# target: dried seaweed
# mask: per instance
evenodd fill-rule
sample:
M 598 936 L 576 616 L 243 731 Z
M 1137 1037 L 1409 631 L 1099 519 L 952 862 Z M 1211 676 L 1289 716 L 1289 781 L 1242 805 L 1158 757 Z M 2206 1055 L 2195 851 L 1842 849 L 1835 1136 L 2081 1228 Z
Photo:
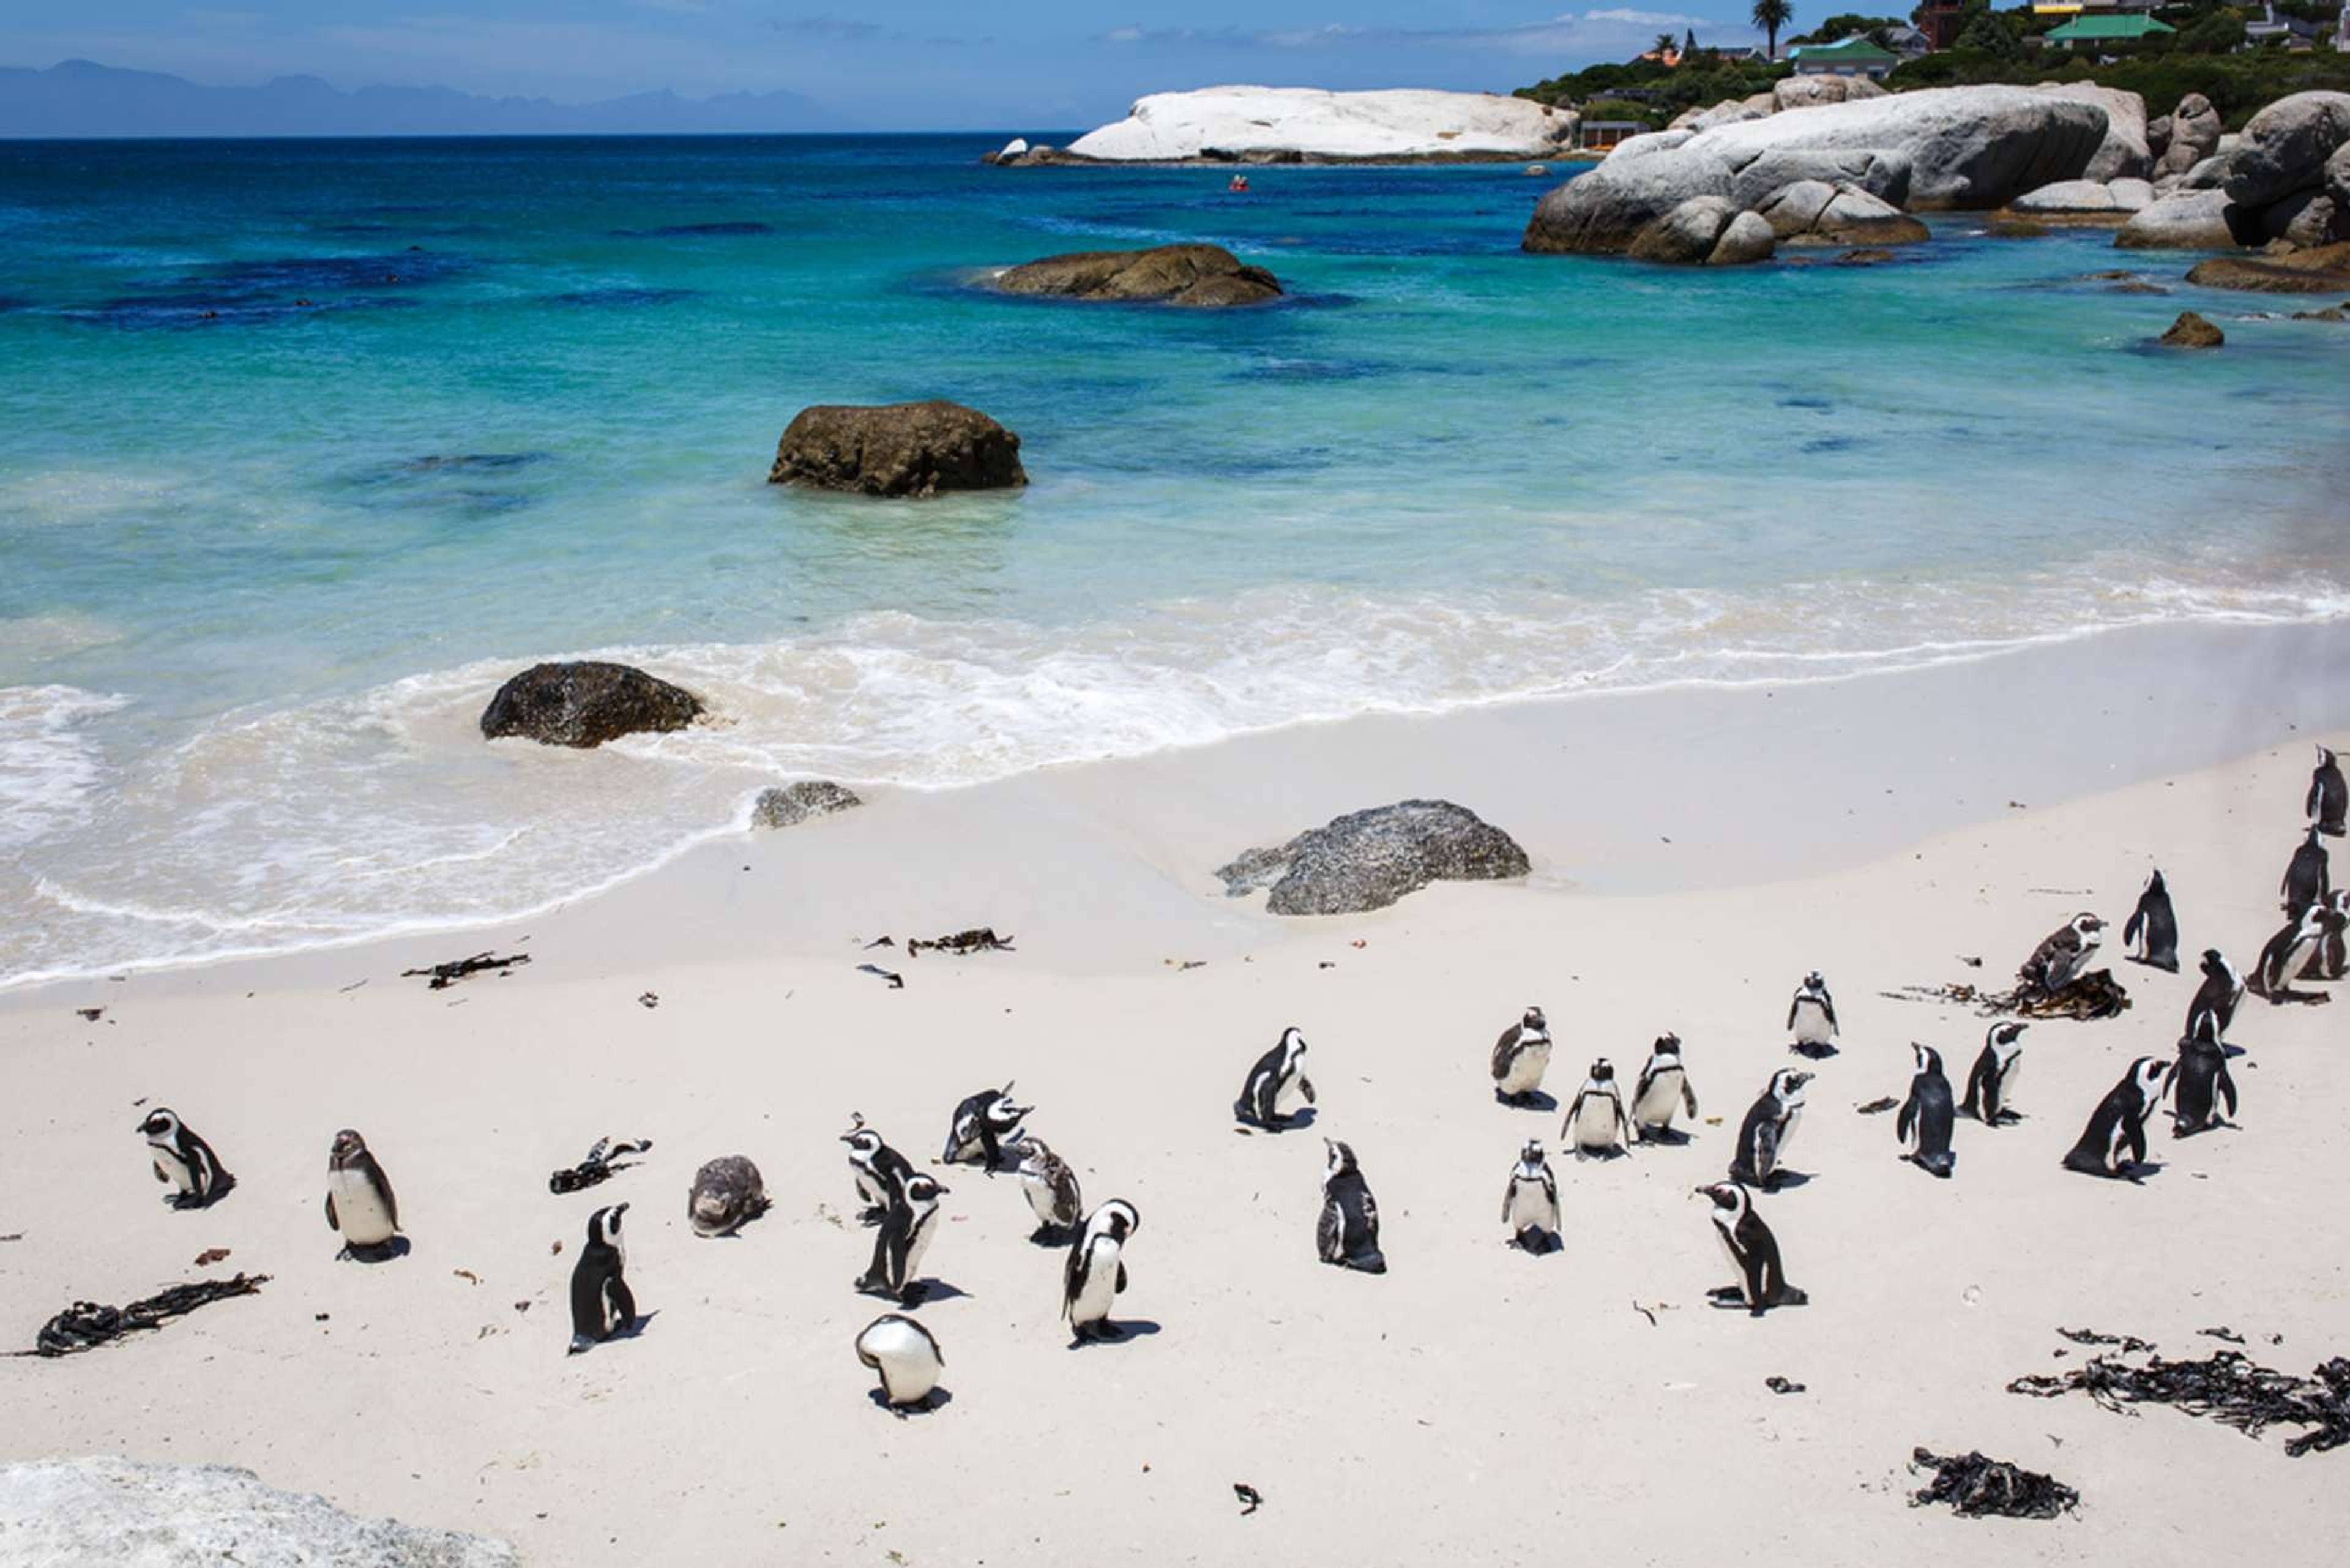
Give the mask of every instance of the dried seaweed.
M 620 1163 L 624 1157 L 647 1153 L 653 1145 L 650 1137 L 616 1144 L 608 1137 L 598 1139 L 584 1160 L 575 1167 L 552 1172 L 548 1183 L 550 1192 L 561 1195 L 598 1185 L 631 1166 Z
M 2015 1015 L 2031 1020 L 2066 1019 L 2087 1022 L 2115 1017 L 2133 1005 L 2127 992 L 2109 971 L 2100 970 L 2081 977 L 2054 995 L 2037 985 L 2021 985 L 2008 992 L 1989 991 L 1967 982 L 1949 982 L 1935 986 L 1912 985 L 1878 993 L 1888 1000 L 1922 1002 L 1969 1007 L 1983 1017 Z
M 1011 938 L 999 938 L 992 928 L 982 927 L 935 939 L 909 938 L 904 947 L 910 960 L 926 951 L 938 951 L 958 956 L 984 951 L 1014 951 Z
M 2027 1376 L 2009 1383 L 2008 1391 L 2044 1398 L 2076 1391 L 2087 1393 L 2100 1407 L 2118 1413 L 2133 1404 L 2166 1404 L 2192 1416 L 2211 1419 L 2257 1438 L 2270 1426 L 2287 1425 L 2307 1428 L 2285 1442 L 2284 1453 L 2294 1458 L 2350 1444 L 2350 1358 L 2334 1357 L 2303 1377 L 2260 1366 L 2235 1350 L 2221 1350 L 2202 1360 L 2170 1360 L 2142 1342 L 2123 1337 L 2119 1353 L 2102 1355 L 2061 1376 Z M 2085 1338 L 2077 1332 L 2065 1334 L 2083 1343 L 2112 1343 L 2104 1336 Z M 2145 1358 L 2138 1364 L 2123 1359 L 2132 1355 Z
M 1976 1450 L 1962 1456 L 1937 1456 L 1921 1446 L 1913 1450 L 1912 1469 L 1930 1469 L 1935 1472 L 1929 1485 L 1913 1495 L 1911 1507 L 1949 1502 L 1960 1516 L 1970 1518 L 1993 1517 L 2051 1520 L 2077 1507 L 2079 1492 L 2044 1474 L 2027 1470 L 2011 1462 L 1991 1459 Z
M 1885 1096 L 1856 1106 L 1857 1114 L 1867 1116 L 1878 1115 L 1895 1109 L 1899 1102 L 1890 1096 Z
M 1774 1375 L 1765 1378 L 1765 1387 L 1774 1394 L 1783 1396 L 1801 1394 L 1807 1391 L 1807 1385 L 1788 1379 L 1783 1376 Z
M 428 990 L 445 990 L 457 981 L 480 972 L 494 971 L 502 974 L 515 966 L 531 962 L 528 953 L 518 953 L 501 958 L 485 951 L 464 959 L 435 964 L 426 969 L 412 969 L 402 971 L 402 977 L 429 977 Z
M 881 968 L 872 963 L 865 963 L 858 966 L 858 972 L 872 974 L 885 981 L 889 988 L 894 990 L 904 988 L 903 975 Z
M 184 1315 L 217 1301 L 256 1293 L 270 1276 L 239 1274 L 230 1279 L 197 1281 L 174 1286 L 120 1308 L 79 1301 L 50 1319 L 38 1332 L 34 1351 L 14 1353 L 52 1358 L 88 1350 L 136 1331 L 159 1329 L 169 1319 Z

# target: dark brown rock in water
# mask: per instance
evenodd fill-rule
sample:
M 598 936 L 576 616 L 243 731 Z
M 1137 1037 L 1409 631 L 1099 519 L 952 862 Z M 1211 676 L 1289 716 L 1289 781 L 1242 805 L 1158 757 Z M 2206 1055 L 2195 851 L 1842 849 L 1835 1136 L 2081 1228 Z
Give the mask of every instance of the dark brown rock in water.
M 1876 265 L 1892 262 L 1898 259 L 1893 251 L 1871 247 L 1847 251 L 1836 258 L 1836 265 L 1854 266 Z
M 2047 237 L 2054 232 L 2049 224 L 2038 221 L 2009 216 L 1997 217 L 1988 224 L 1986 232 L 1991 237 L 2008 238 L 2033 238 Z
M 2161 337 L 2159 342 L 2169 347 L 2193 348 L 2217 348 L 2224 344 L 2224 333 L 2199 313 L 2185 310 Z
M 753 805 L 751 823 L 754 827 L 779 828 L 793 826 L 813 817 L 851 809 L 863 804 L 860 797 L 845 786 L 825 780 L 806 780 L 763 791 Z
M 997 276 L 996 286 L 1009 293 L 1104 301 L 1157 302 L 1190 307 L 1225 307 L 1265 303 L 1282 296 L 1282 287 L 1269 270 L 1243 264 L 1222 246 L 1188 243 L 1134 251 L 1097 251 L 1055 255 L 1011 268 Z
M 631 732 L 674 731 L 687 726 L 704 711 L 702 701 L 691 693 L 631 667 L 598 660 L 537 664 L 509 680 L 495 694 L 481 716 L 480 726 L 485 739 L 521 736 L 546 744 L 588 748 Z
M 2293 319 L 2334 322 L 2350 321 L 2350 309 L 2339 305 L 2315 310 L 2293 313 Z
M 2108 292 L 2126 295 L 2166 296 L 2171 292 L 2165 287 L 2139 279 L 2130 279 L 2114 284 Z
M 1530 867 L 1526 854 L 1509 836 L 1458 805 L 1443 801 L 1409 800 L 1397 805 L 1353 813 L 1298 836 L 1279 847 L 1250 850 L 1216 872 L 1234 898 L 1270 886 L 1269 912 L 1283 915 L 1321 915 L 1359 912 L 1384 908 L 1434 881 L 1500 879 L 1524 876 Z
M 769 478 L 770 483 L 798 483 L 886 497 L 928 497 L 943 492 L 1018 487 L 1028 483 L 1019 458 L 1020 438 L 978 410 L 935 399 L 923 402 L 875 406 L 818 405 L 801 410 L 783 434 Z
M 2189 282 L 2206 286 L 2270 293 L 2337 293 L 2350 288 L 2350 241 L 2287 253 L 2252 256 L 2218 256 L 2199 263 L 2186 275 Z

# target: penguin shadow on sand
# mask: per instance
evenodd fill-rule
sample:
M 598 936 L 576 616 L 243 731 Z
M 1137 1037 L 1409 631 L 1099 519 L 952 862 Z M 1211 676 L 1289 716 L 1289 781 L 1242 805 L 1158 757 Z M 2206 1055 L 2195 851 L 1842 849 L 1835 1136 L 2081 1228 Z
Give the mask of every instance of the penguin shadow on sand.
M 1155 1336 L 1160 1333 L 1162 1325 L 1155 1320 L 1141 1318 L 1105 1319 L 1090 1325 L 1086 1333 L 1074 1334 L 1066 1348 L 1074 1351 L 1102 1345 L 1118 1345 L 1135 1339 Z
M 385 1241 L 371 1245 L 344 1244 L 336 1255 L 338 1262 L 348 1261 L 367 1265 L 378 1265 L 406 1258 L 413 1251 L 409 1239 L 403 1234 L 396 1234 Z
M 954 1397 L 949 1388 L 940 1386 L 931 1388 L 921 1399 L 902 1405 L 891 1403 L 885 1387 L 878 1386 L 868 1392 L 868 1397 L 875 1406 L 901 1420 L 913 1417 L 933 1414 L 953 1402 Z
M 1506 1094 L 1497 1087 L 1493 1092 L 1495 1103 L 1510 1109 L 1529 1111 L 1544 1114 L 1556 1112 L 1561 1105 L 1555 1096 L 1542 1089 L 1534 1089 L 1513 1096 Z
M 1317 1119 L 1317 1109 L 1309 1106 L 1289 1112 L 1272 1122 L 1253 1124 L 1236 1118 L 1232 1130 L 1237 1136 L 1254 1137 L 1261 1133 L 1271 1136 L 1277 1136 L 1287 1133 L 1310 1131 Z

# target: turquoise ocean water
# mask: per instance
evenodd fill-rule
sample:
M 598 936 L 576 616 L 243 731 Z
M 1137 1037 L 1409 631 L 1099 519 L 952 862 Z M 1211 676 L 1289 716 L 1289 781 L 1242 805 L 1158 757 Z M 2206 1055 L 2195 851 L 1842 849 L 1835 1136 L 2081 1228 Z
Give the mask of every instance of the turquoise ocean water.
M 1997 243 L 1954 217 L 1898 265 L 1678 273 L 1517 252 L 1541 181 L 1514 170 L 1261 170 L 1243 198 L 1215 171 L 993 171 L 979 138 L 0 145 L 0 981 L 304 945 L 516 915 L 632 874 L 734 825 L 761 784 L 804 774 L 940 789 L 1045 765 L 1191 744 L 1282 724 L 1599 688 L 1801 678 L 1924 662 L 2150 619 L 2330 617 L 2350 611 L 2348 330 L 2272 318 L 2255 296 L 2123 295 L 2083 275 L 2123 264 L 2175 285 L 2186 258 L 2121 258 L 2098 234 Z M 803 404 L 931 397 L 971 401 L 1020 431 L 1034 484 L 1020 494 L 886 505 L 764 485 L 776 434 Z M 473 721 L 500 679 L 533 659 L 592 651 L 640 662 L 710 698 L 718 723 L 580 755 L 480 741 Z M 1287 304 L 1228 315 L 1007 300 L 974 285 L 986 270 L 1053 252 L 1185 239 L 1222 242 L 1284 277 Z M 2187 304 L 2223 322 L 2227 349 L 2187 358 L 2144 347 Z

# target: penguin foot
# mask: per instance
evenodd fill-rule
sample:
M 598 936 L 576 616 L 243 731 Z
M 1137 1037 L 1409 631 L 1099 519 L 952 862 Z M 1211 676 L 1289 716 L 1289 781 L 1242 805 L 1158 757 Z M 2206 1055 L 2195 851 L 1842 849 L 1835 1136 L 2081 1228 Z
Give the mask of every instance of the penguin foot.
M 910 1282 L 897 1295 L 900 1304 L 910 1309 L 919 1306 L 928 1294 L 928 1285 L 919 1282 Z

